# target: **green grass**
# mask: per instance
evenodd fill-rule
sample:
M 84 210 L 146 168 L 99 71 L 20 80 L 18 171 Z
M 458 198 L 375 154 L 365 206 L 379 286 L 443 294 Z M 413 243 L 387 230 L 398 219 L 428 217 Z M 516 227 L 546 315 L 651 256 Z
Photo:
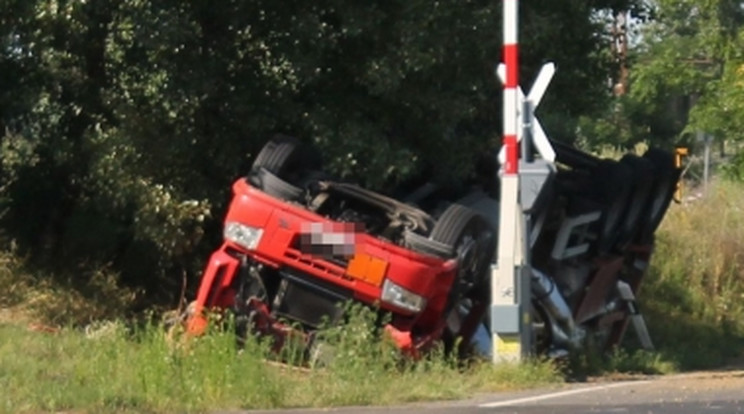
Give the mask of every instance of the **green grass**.
M 335 347 L 335 359 L 316 369 L 295 369 L 267 363 L 267 347 L 250 340 L 242 351 L 238 350 L 230 329 L 185 342 L 171 340 L 158 324 L 113 322 L 90 323 L 97 320 L 119 320 L 133 297 L 131 292 L 117 288 L 114 276 L 102 271 L 87 276 L 88 284 L 82 288 L 34 274 L 10 253 L 0 254 L 0 285 L 4 290 L 0 305 L 0 412 L 72 411 L 77 412 L 198 412 L 233 409 L 385 404 L 466 397 L 476 393 L 560 383 L 567 378 L 624 373 L 658 374 L 719 366 L 742 354 L 744 347 L 744 214 L 744 184 L 716 183 L 704 200 L 684 205 L 672 205 L 657 235 L 656 251 L 639 297 L 657 352 L 638 351 L 632 331 L 626 336 L 626 347 L 610 355 L 579 354 L 565 367 L 542 361 L 497 365 L 477 363 L 464 367 L 438 353 L 414 364 L 402 361 L 390 344 L 374 335 L 369 314 L 352 312 L 349 326 L 329 331 L 325 339 Z M 28 330 L 29 322 L 68 326 L 52 334 Z
M 336 357 L 323 367 L 300 370 L 265 362 L 270 354 L 264 345 L 249 340 L 242 350 L 237 349 L 233 331 L 228 329 L 186 341 L 172 339 L 158 323 L 146 323 L 122 319 L 126 309 L 133 301 L 133 292 L 117 287 L 115 276 L 103 270 L 88 275 L 86 285 L 59 282 L 60 278 L 37 274 L 11 252 L 0 253 L 0 286 L 4 291 L 0 303 L 0 412 L 74 411 L 79 412 L 199 412 L 224 409 L 234 409 L 385 404 L 466 397 L 475 393 L 529 387 L 563 381 L 559 370 L 550 362 L 538 361 L 494 366 L 489 363 L 475 363 L 466 367 L 436 352 L 424 360 L 414 363 L 403 361 L 389 342 L 380 339 L 371 327 L 373 316 L 370 312 L 351 311 L 348 326 L 327 331 L 326 341 L 334 346 Z
M 266 348 L 250 340 L 239 352 L 231 331 L 213 332 L 201 338 L 173 341 L 156 325 L 149 325 L 133 331 L 118 322 L 99 325 L 86 333 L 69 327 L 55 334 L 32 332 L 16 325 L 0 325 L 0 412 L 74 411 L 79 412 L 200 412 L 222 409 L 233 409 L 388 404 L 420 400 L 459 398 L 481 392 L 533 386 L 558 382 L 562 379 L 554 366 L 546 362 L 533 362 L 516 365 L 477 364 L 463 369 L 440 355 L 413 365 L 401 363 L 384 342 L 370 341 L 358 346 L 360 339 L 349 336 L 336 344 L 339 356 L 324 368 L 300 369 L 265 363 Z M 357 355 L 349 354 L 352 347 L 356 347 Z
M 574 354 L 565 365 L 563 371 L 568 379 L 574 381 L 582 381 L 590 377 L 608 377 L 606 378 L 646 375 L 663 375 L 679 372 L 680 368 L 677 363 L 658 351 L 647 351 L 640 349 L 633 349 L 619 348 L 608 354 L 601 354 L 593 352 Z
M 717 182 L 711 186 L 707 197 L 689 203 L 671 205 L 657 234 L 655 250 L 651 264 L 638 296 L 656 351 L 650 352 L 641 350 L 633 332 L 629 329 L 622 349 L 609 355 L 577 354 L 567 367 L 567 375 L 581 378 L 590 375 L 604 375 L 620 373 L 659 374 L 720 367 L 744 356 L 744 183 Z
M 275 377 L 270 376 L 266 366 L 256 357 L 249 353 L 237 355 L 225 336 L 211 336 L 197 342 L 187 349 L 174 348 L 156 329 L 147 329 L 130 339 L 121 325 L 113 324 L 93 338 L 75 330 L 66 330 L 54 335 L 29 332 L 15 326 L 3 326 L 0 330 L 3 344 L 0 348 L 0 383 L 4 396 L 0 408 L 6 412 L 82 410 L 91 412 L 106 411 L 164 412 L 169 411 L 190 411 L 209 408 L 209 404 L 222 401 L 239 406 L 275 406 L 283 397 Z

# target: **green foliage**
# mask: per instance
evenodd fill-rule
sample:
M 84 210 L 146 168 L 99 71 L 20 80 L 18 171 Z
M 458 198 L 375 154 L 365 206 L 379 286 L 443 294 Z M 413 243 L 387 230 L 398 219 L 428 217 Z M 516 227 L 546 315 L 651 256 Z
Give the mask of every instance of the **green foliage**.
M 583 116 L 578 119 L 577 136 L 576 144 L 588 151 L 595 152 L 603 147 L 613 147 L 629 149 L 642 142 L 652 140 L 658 143 L 660 137 L 657 130 L 653 129 L 646 121 L 654 116 L 644 113 L 644 107 L 625 95 L 625 97 L 616 97 L 613 104 L 609 106 L 607 110 L 598 117 Z
M 383 372 L 395 368 L 401 360 L 398 350 L 384 332 L 378 328 L 378 317 L 377 312 L 360 304 L 350 303 L 344 306 L 345 321 L 341 324 L 324 328 L 317 334 L 315 344 L 317 353 L 313 353 L 311 360 L 314 364 L 349 373 L 360 373 Z M 353 375 L 349 380 L 354 380 Z
M 722 73 L 719 79 L 707 85 L 705 92 L 701 97 L 699 103 L 693 110 L 690 117 L 690 129 L 694 128 L 708 132 L 717 137 L 734 141 L 742 141 L 741 131 L 744 124 L 741 120 L 741 114 L 744 114 L 744 60 L 744 55 L 740 56 L 736 55 L 720 63 Z M 744 44 L 744 30 L 738 37 L 735 43 L 737 48 Z
M 690 143 L 690 136 L 699 131 L 710 133 L 720 140 L 740 140 L 740 116 L 744 103 L 740 85 L 742 58 L 742 25 L 744 21 L 744 11 L 739 2 L 731 0 L 691 0 L 687 1 L 661 0 L 655 2 L 655 19 L 644 26 L 641 42 L 634 52 L 634 63 L 631 73 L 631 99 L 646 107 L 645 112 L 656 116 L 646 120 L 653 133 L 663 140 L 676 142 L 681 139 Z
M 732 157 L 724 164 L 720 166 L 720 172 L 723 179 L 740 183 L 744 181 L 744 152 L 738 152 Z
M 579 140 L 587 149 L 609 144 L 626 146 L 642 140 L 649 140 L 653 145 L 670 148 L 674 145 L 694 146 L 697 132 L 709 133 L 720 142 L 741 140 L 741 114 L 744 110 L 744 98 L 742 84 L 744 57 L 742 50 L 744 11 L 739 2 L 731 0 L 691 0 L 687 1 L 661 0 L 653 2 L 650 14 L 652 18 L 637 26 L 639 32 L 630 34 L 629 64 L 630 82 L 629 94 L 615 98 L 613 104 L 599 108 L 599 117 L 585 116 L 579 120 Z
M 313 142 L 322 150 L 329 170 L 374 188 L 386 187 L 412 175 L 425 173 L 454 186 L 473 173 L 474 159 L 494 152 L 500 140 L 500 89 L 493 70 L 500 53 L 500 4 L 483 1 L 400 1 L 360 4 L 331 0 L 310 3 L 294 2 L 231 1 L 213 5 L 193 1 L 109 0 L 97 1 L 7 0 L 0 3 L 0 131 L 6 132 L 0 147 L 0 219 L 6 240 L 13 240 L 37 262 L 62 267 L 112 265 L 126 283 L 144 287 L 148 295 L 173 300 L 183 273 L 196 277 L 208 250 L 219 241 L 219 221 L 229 195 L 229 182 L 247 171 L 250 162 L 268 137 L 277 132 L 292 134 Z M 547 0 L 522 4 L 523 79 L 530 79 L 544 59 L 558 63 L 559 72 L 541 108 L 546 128 L 563 140 L 572 141 L 577 116 L 596 112 L 607 97 L 603 81 L 609 66 L 597 10 L 635 5 L 638 1 L 587 2 Z

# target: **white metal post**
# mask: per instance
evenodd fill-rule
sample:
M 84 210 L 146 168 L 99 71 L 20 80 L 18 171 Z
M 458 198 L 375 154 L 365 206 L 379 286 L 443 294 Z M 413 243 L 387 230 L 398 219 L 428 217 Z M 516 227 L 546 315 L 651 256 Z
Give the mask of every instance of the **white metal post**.
M 503 51 L 506 70 L 503 93 L 503 119 L 504 129 L 503 148 L 505 156 L 501 171 L 501 187 L 499 229 L 499 239 L 496 264 L 492 267 L 491 282 L 491 293 L 492 303 L 491 312 L 492 354 L 494 362 L 506 360 L 519 360 L 522 353 L 520 338 L 520 311 L 517 299 L 516 273 L 517 257 L 521 258 L 521 244 L 519 235 L 521 216 L 518 200 L 519 181 L 518 170 L 518 149 L 517 145 L 518 125 L 518 39 L 517 34 L 518 12 L 518 0 L 503 0 Z

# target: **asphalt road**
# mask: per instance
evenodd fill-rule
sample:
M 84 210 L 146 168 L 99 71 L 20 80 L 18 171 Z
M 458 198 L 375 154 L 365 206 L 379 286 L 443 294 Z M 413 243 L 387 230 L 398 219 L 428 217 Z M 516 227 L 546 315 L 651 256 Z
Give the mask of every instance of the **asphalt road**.
M 325 409 L 276 411 L 249 411 L 243 413 L 260 414 L 278 414 L 282 413 L 303 414 L 381 414 L 385 413 L 402 414 L 503 414 L 507 413 L 530 414 L 572 414 L 595 413 L 658 414 L 744 413 L 744 371 L 728 371 L 678 375 L 629 381 L 571 384 L 559 388 L 485 395 L 465 401 L 415 404 L 397 407 L 353 407 Z

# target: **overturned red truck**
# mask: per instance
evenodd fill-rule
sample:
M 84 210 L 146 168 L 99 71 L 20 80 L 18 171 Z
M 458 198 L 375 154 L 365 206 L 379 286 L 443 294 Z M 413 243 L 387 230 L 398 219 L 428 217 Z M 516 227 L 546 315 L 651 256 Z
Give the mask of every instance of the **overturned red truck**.
M 290 136 L 275 136 L 258 154 L 248 175 L 232 184 L 233 197 L 224 221 L 224 243 L 211 255 L 187 322 L 187 331 L 199 335 L 207 326 L 206 310 L 233 311 L 240 330 L 274 338 L 277 349 L 290 337 L 301 337 L 309 350 L 319 328 L 342 321 L 344 304 L 350 301 L 365 305 L 386 316 L 384 328 L 403 353 L 415 355 L 442 341 L 447 349 L 460 342 L 465 353 L 476 330 L 485 328 L 490 297 L 489 272 L 497 244 L 498 208 L 496 175 L 452 190 L 423 178 L 398 189 L 394 195 L 381 194 L 323 173 L 321 162 L 303 142 Z M 556 142 L 557 169 L 549 191 L 532 213 L 534 226 L 529 238 L 533 269 L 532 282 L 533 333 L 537 352 L 559 355 L 588 343 L 605 348 L 617 344 L 637 309 L 633 300 L 653 249 L 653 235 L 672 198 L 679 173 L 670 154 L 653 148 L 641 156 L 627 155 L 618 161 L 603 160 Z

